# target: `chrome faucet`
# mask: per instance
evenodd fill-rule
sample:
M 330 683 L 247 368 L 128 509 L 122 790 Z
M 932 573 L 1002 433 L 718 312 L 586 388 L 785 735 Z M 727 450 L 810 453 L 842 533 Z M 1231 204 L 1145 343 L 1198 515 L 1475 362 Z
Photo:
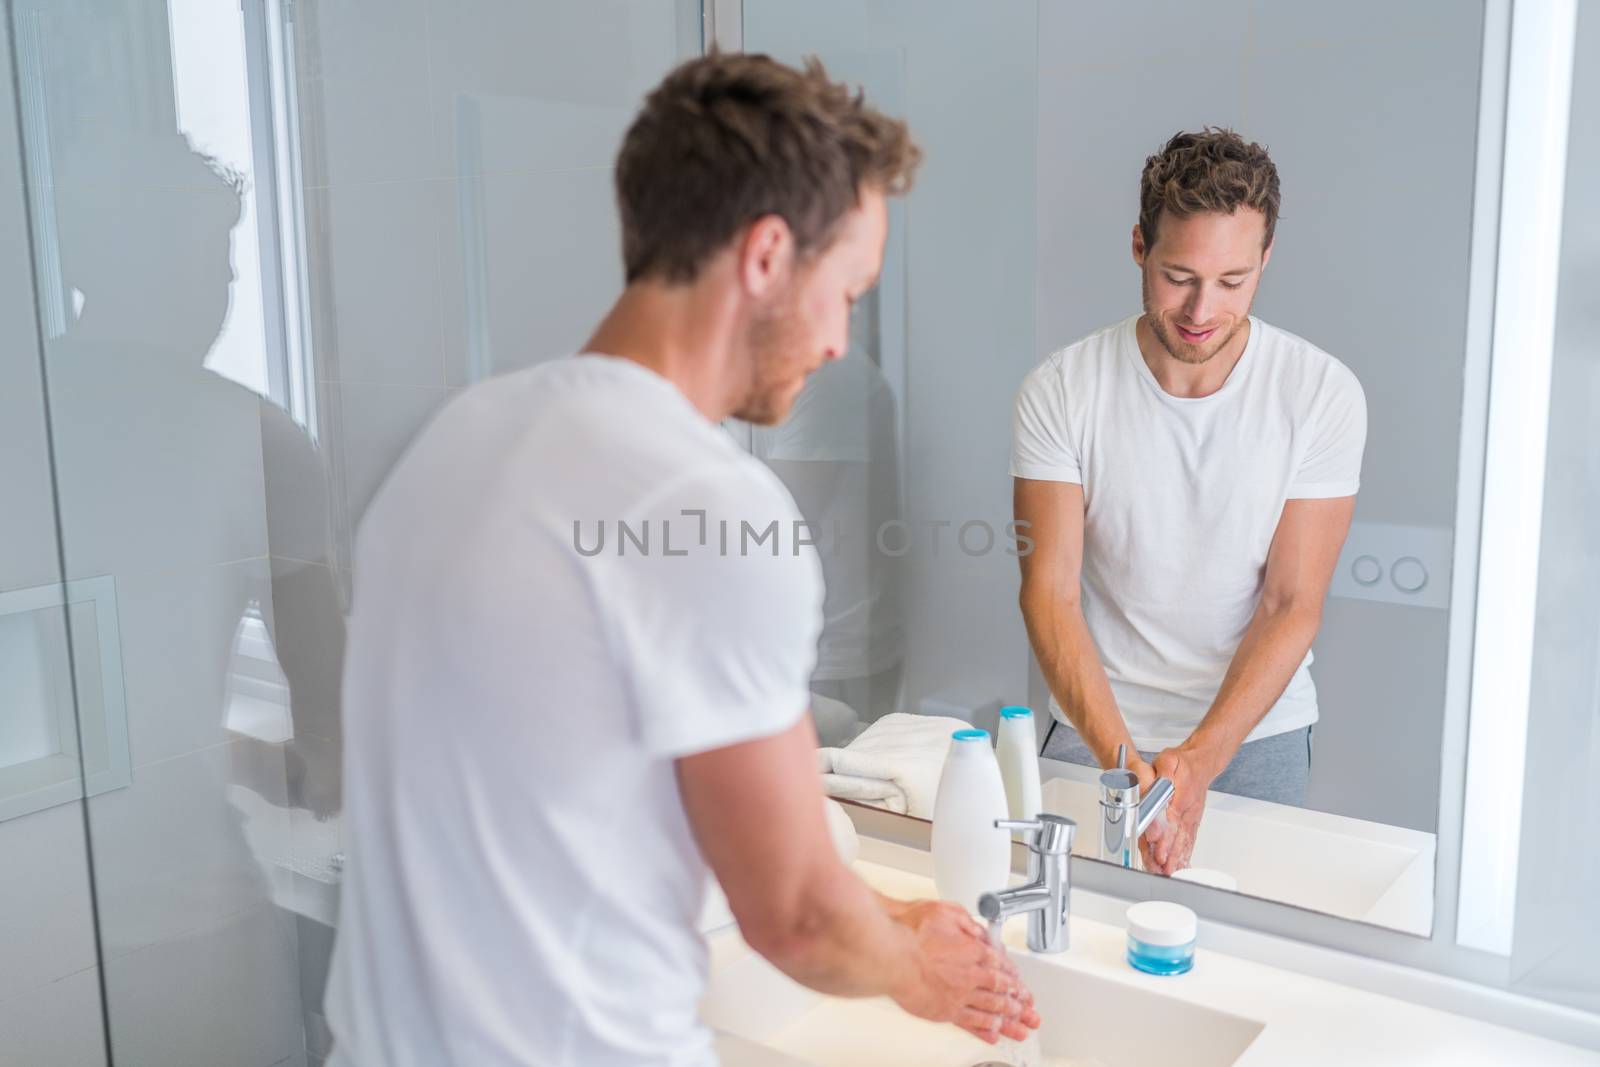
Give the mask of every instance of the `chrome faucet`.
M 1029 831 L 1033 839 L 1024 845 L 1029 849 L 1028 882 L 1023 885 L 983 894 L 978 899 L 978 911 L 995 929 L 1013 915 L 1028 913 L 1027 945 L 1031 951 L 1042 953 L 1064 952 L 1069 945 L 1070 889 L 1070 860 L 1076 824 L 1071 818 L 1043 813 L 1031 820 L 995 820 L 996 829 Z
M 1141 800 L 1138 779 L 1134 773 L 1126 769 L 1126 745 L 1119 745 L 1117 768 L 1104 771 L 1100 777 L 1101 832 L 1100 837 L 1100 859 L 1132 868 L 1138 856 L 1138 840 L 1153 820 L 1164 812 L 1172 797 L 1174 787 L 1171 779 L 1159 778 L 1153 783 L 1149 795 Z

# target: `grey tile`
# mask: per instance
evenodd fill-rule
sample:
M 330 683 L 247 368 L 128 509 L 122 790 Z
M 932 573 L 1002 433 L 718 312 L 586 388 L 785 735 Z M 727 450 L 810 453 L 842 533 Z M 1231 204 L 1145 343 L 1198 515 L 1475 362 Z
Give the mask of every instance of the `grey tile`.
M 273 908 L 258 908 L 224 917 L 220 921 L 110 961 L 106 967 L 113 1053 L 119 1063 L 169 1065 L 173 1067 L 214 1067 L 219 1064 L 269 1067 L 304 1052 L 292 923 Z
M 4 1054 L 6 1063 L 39 1067 L 104 1067 L 106 1060 L 97 969 L 91 967 L 65 978 L 0 1001 L 0 1053 Z
M 426 38 L 427 5 L 424 0 L 301 0 L 296 25 L 299 67 L 298 82 L 304 177 L 310 186 L 403 180 L 438 176 L 430 152 L 429 67 Z
M 292 889 L 287 872 L 278 862 L 288 852 L 289 828 L 282 747 L 238 741 L 135 770 L 132 786 L 97 796 L 90 801 L 103 951 L 110 960 L 161 942 L 215 928 L 230 917 L 276 900 L 288 901 Z
M 1478 61 L 1469 46 L 1448 52 L 1399 41 L 1383 41 L 1250 58 L 1247 68 L 1251 132 L 1270 145 L 1283 185 L 1283 210 L 1276 247 L 1256 305 L 1264 318 L 1308 338 L 1348 364 L 1366 388 L 1369 432 L 1362 490 L 1364 513 L 1413 524 L 1453 526 L 1474 173 L 1478 83 Z M 1375 262 L 1370 250 L 1382 246 L 1390 249 Z
M 210 567 L 187 567 L 135 574 L 118 580 L 117 589 L 131 760 L 136 768 L 230 740 L 230 715 L 249 715 L 250 702 L 261 700 L 262 669 L 257 638 L 270 612 L 272 592 L 268 562 L 257 560 Z
M 677 11 L 674 2 L 642 4 L 618 0 L 596 0 L 574 5 L 531 5 L 514 0 L 463 0 L 429 21 L 435 167 L 446 174 L 458 175 L 521 170 L 611 166 L 625 130 L 645 95 L 680 58 Z
M 434 412 L 447 400 L 451 391 L 441 388 L 423 388 L 352 384 L 343 384 L 339 391 L 343 458 L 346 475 L 346 505 L 349 529 L 355 530 L 369 502 L 394 464 Z
M 1125 70 L 1135 63 L 1140 71 L 1140 79 L 1118 78 L 1115 93 L 1119 104 L 1129 96 L 1140 97 L 1148 94 L 1144 79 L 1154 73 L 1161 82 L 1169 79 L 1152 67 L 1172 68 L 1168 76 L 1208 81 L 1206 67 L 1222 64 L 1244 47 L 1248 31 L 1249 0 L 1215 0 L 1207 5 L 1204 18 L 1195 17 L 1194 6 L 1181 0 L 1142 0 L 1119 4 L 1048 2 L 1038 4 L 1039 44 L 1037 61 L 1041 72 L 1096 68 L 1105 80 L 1107 68 Z
M 1271 0 L 1252 0 L 1248 3 L 1252 51 L 1263 52 L 1292 48 L 1335 46 L 1361 41 L 1402 40 L 1425 46 L 1430 42 L 1473 40 L 1480 38 L 1484 15 L 1483 0 L 1415 0 L 1399 4 L 1376 0 L 1354 0 L 1350 3 L 1334 5 L 1276 3 Z
M 431 206 L 439 200 L 441 182 L 397 181 L 315 190 L 306 195 L 311 303 L 319 374 L 342 381 L 408 385 L 442 385 L 438 234 Z
M 1131 232 L 1138 220 L 1140 176 L 1145 159 L 1178 130 L 1242 123 L 1244 80 L 1236 63 L 1221 63 L 1184 71 L 1156 64 L 1122 94 L 1114 110 L 1101 106 L 1106 74 L 1087 69 L 1050 68 L 1040 70 L 1037 145 L 1037 256 L 1034 265 L 1037 348 L 1043 354 L 1139 309 L 1139 275 L 1131 256 Z
M 620 233 L 608 170 L 549 173 L 497 174 L 450 183 L 448 196 L 438 205 L 447 369 L 450 384 L 463 384 L 574 352 L 582 345 L 622 288 Z
M 91 967 L 96 963 L 85 840 L 80 805 L 76 801 L 0 822 L 0 854 L 7 870 L 17 874 L 0 879 L 0 961 L 0 1002 Z

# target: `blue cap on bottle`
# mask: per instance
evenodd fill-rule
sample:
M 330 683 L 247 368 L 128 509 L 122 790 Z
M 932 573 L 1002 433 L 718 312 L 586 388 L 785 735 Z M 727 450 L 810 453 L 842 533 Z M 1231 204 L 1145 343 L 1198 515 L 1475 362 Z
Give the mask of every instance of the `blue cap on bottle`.
M 1023 706 L 1008 706 L 1002 708 L 1000 712 L 1001 717 L 1006 719 L 1015 718 L 1032 717 L 1033 713 L 1030 708 Z
M 979 729 L 962 729 L 954 732 L 952 736 L 954 740 L 961 741 L 983 740 L 986 741 L 990 738 L 987 731 Z

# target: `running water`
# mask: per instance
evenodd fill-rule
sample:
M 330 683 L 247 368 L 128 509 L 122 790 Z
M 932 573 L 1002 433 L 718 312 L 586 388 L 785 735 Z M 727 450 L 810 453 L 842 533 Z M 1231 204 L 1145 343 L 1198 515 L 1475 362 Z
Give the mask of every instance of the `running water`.
M 1048 1067 L 1041 1050 L 1038 1032 L 1034 1029 L 1023 1041 L 1017 1041 L 1002 1035 L 995 1047 L 992 1063 L 1009 1065 L 1009 1067 Z M 988 933 L 991 944 L 1003 955 L 1007 951 L 1003 941 L 1003 920 L 989 920 Z

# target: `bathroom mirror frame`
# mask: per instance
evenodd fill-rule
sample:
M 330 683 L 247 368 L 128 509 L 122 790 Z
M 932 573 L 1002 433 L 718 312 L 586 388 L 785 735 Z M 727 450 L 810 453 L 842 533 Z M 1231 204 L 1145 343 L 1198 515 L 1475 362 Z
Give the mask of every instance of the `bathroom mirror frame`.
M 1571 56 L 1564 75 L 1549 75 L 1551 44 L 1571 40 L 1577 10 L 1574 0 L 1538 4 L 1485 0 L 1470 248 L 1464 385 L 1455 523 L 1432 932 L 1423 937 L 1286 903 L 1173 880 L 1074 856 L 1074 884 L 1091 892 L 1131 901 L 1160 897 L 1189 905 L 1206 920 L 1467 980 L 1494 989 L 1509 989 L 1514 979 L 1509 946 L 1510 899 L 1497 900 L 1507 939 L 1505 952 L 1479 948 L 1462 923 L 1463 874 L 1484 878 L 1497 862 L 1514 887 L 1519 865 L 1516 844 L 1522 801 L 1522 747 L 1526 733 L 1526 674 L 1522 676 L 1523 713 L 1511 760 L 1493 746 L 1506 740 L 1503 715 L 1495 715 L 1494 729 L 1470 730 L 1473 706 L 1482 706 L 1491 684 L 1473 656 L 1481 612 L 1503 606 L 1486 604 L 1479 592 L 1529 580 L 1524 561 L 1482 563 L 1487 542 L 1483 522 L 1506 489 L 1505 455 L 1527 441 L 1505 440 L 1491 405 L 1497 326 L 1506 327 L 1505 287 L 1517 270 L 1501 271 L 1502 236 L 1542 221 L 1518 216 L 1555 182 L 1554 225 L 1559 229 Z M 848 801 L 841 801 L 859 830 L 870 837 L 923 850 L 930 848 L 931 822 Z M 742 0 L 703 0 L 703 44 L 728 52 L 744 48 Z M 1480 794 L 1497 787 L 1516 809 L 1485 828 L 1483 807 L 1467 804 L 1469 787 Z M 1506 166 L 1508 145 L 1518 152 L 1543 149 L 1545 169 Z M 1039 708 L 1049 701 L 1044 681 L 1030 655 L 1030 704 Z M 1474 835 L 1492 839 L 1462 852 L 1470 820 Z M 1531 593 L 1527 593 L 1525 643 L 1532 649 Z M 1013 846 L 1013 868 L 1024 869 L 1025 852 Z M 1517 764 L 1510 775 L 1483 770 L 1510 762 Z M 1494 886 L 1476 893 L 1495 906 Z M 1547 279 L 1553 282 L 1558 258 L 1551 253 Z M 1553 319 L 1555 295 L 1552 283 L 1546 296 Z M 1542 485 L 1543 451 L 1538 451 L 1538 476 Z M 1513 473 L 1525 480 L 1526 464 Z

